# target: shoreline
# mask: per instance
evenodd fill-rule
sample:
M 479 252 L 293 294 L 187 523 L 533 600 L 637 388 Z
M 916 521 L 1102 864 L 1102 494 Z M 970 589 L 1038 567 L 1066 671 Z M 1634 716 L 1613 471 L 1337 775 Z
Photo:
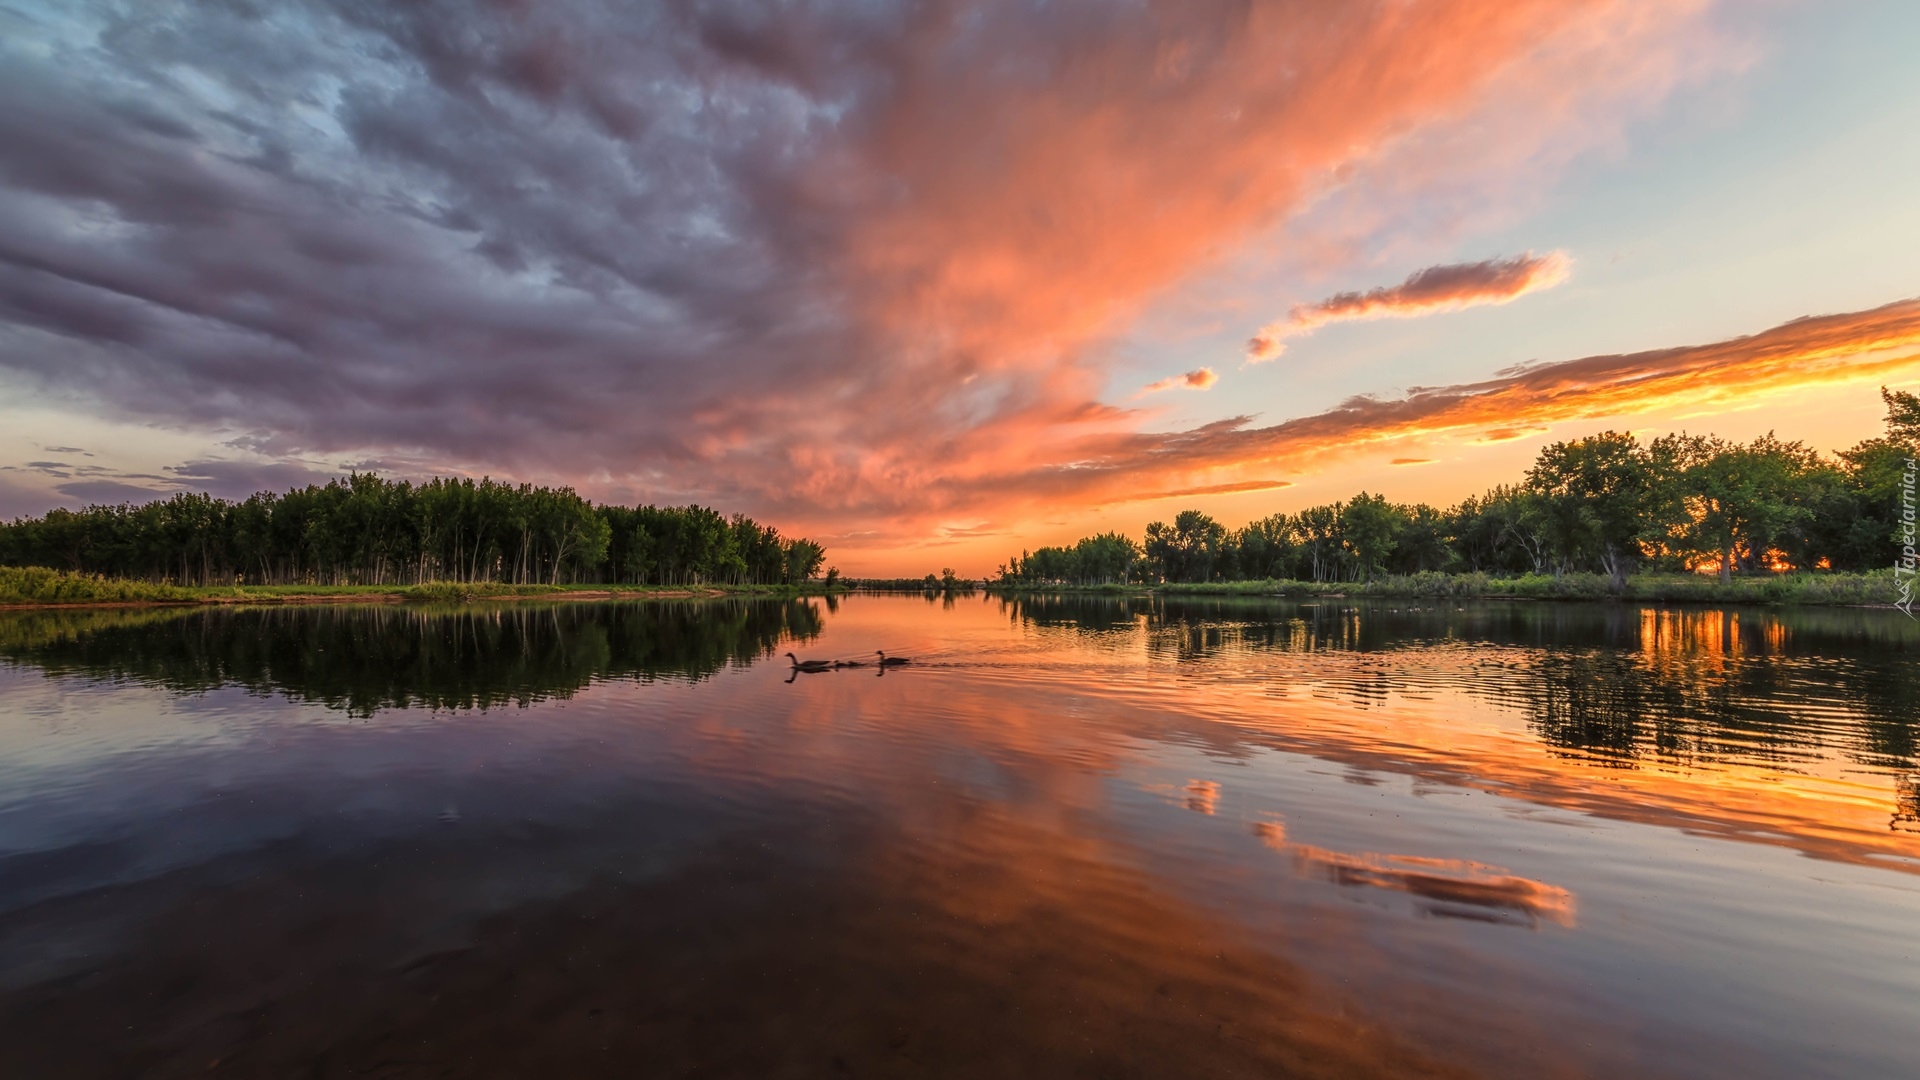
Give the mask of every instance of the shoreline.
M 1677 574 L 1629 578 L 1624 590 L 1615 591 L 1607 577 L 1587 574 L 1531 575 L 1514 578 L 1493 578 L 1477 574 L 1425 574 L 1377 579 L 1369 582 L 1312 582 L 1277 579 L 1232 582 L 1080 585 L 989 585 L 986 592 L 997 596 L 1232 597 L 1299 600 L 1324 599 L 1361 600 L 1603 602 L 1646 604 L 1708 604 L 1765 607 L 1833 607 L 1897 610 L 1895 586 L 1889 572 L 1800 574 L 1722 582 Z
M 1348 593 L 1344 592 L 1251 592 L 1236 590 L 1168 590 L 1149 587 L 1124 591 L 1087 588 L 984 590 L 985 594 L 1005 599 L 1020 597 L 1147 598 L 1282 600 L 1384 600 L 1491 603 L 1495 602 L 1589 604 L 1617 603 L 1644 606 L 1689 605 L 1735 606 L 1759 608 L 1815 608 L 1901 611 L 1894 603 L 1799 600 L 1775 600 L 1747 597 L 1731 598 L 1668 596 L 1650 597 L 1627 594 L 1608 596 L 1531 596 L 1511 594 L 1458 594 L 1440 595 L 1405 592 Z
M 1606 577 L 1592 574 L 1538 575 L 1502 579 L 1474 573 L 1430 573 L 1381 578 L 1365 582 L 1318 582 L 1281 579 L 1199 583 L 1018 584 L 988 583 L 949 593 L 1000 597 L 1186 597 L 1300 600 L 1506 601 L 1819 607 L 1902 611 L 1890 571 L 1810 573 L 1736 579 L 1727 583 L 1691 575 L 1665 574 L 1629 578 L 1625 589 L 1616 592 Z M 0 611 L 265 605 L 379 604 L 540 600 L 578 602 L 667 599 L 843 597 L 860 593 L 928 595 L 928 590 L 868 589 L 857 584 L 632 586 L 592 584 L 566 585 L 433 582 L 423 586 L 176 586 L 109 580 L 92 596 L 84 589 L 70 599 L 39 597 L 0 600 Z
M 163 598 L 0 601 L 0 612 L 49 610 L 122 609 L 292 605 L 297 606 L 345 604 L 464 603 L 492 601 L 521 602 L 537 600 L 578 602 L 615 600 L 751 598 L 788 599 L 810 596 L 845 596 L 851 589 L 703 586 L 631 588 L 596 588 L 542 587 L 521 592 L 511 587 L 503 591 L 480 590 L 442 595 L 423 595 L 410 591 L 416 587 L 406 586 L 349 592 L 230 594 Z

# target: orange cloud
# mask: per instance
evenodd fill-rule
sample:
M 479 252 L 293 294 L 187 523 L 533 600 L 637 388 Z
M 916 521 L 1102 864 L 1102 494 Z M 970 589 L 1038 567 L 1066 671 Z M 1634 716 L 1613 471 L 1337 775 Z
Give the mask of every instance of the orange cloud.
M 1178 376 L 1174 376 L 1159 380 L 1144 387 L 1136 396 L 1143 396 L 1177 388 L 1197 390 L 1208 390 L 1219 380 L 1216 374 L 1211 368 L 1203 367 Z
M 429 4 L 385 20 L 342 16 L 340 54 L 359 66 L 261 82 L 223 49 L 202 57 L 216 83 L 254 88 L 243 127 L 267 132 L 305 124 L 315 85 L 386 87 L 342 98 L 326 165 L 347 187 L 320 209 L 296 172 L 206 161 L 194 139 L 162 138 L 54 64 L 38 65 L 32 139 L 16 140 L 24 193 L 139 227 L 26 230 L 0 280 L 0 309 L 33 325 L 34 350 L 8 350 L 0 366 L 95 399 L 102 415 L 241 435 L 230 445 L 284 462 L 382 460 L 392 468 L 571 482 L 596 498 L 723 505 L 836 544 L 863 573 L 860 551 L 901 559 L 948 522 L 1041 520 L 1117 500 L 1268 487 L 1285 453 L 1238 420 L 1172 436 L 1140 432 L 1144 414 L 1098 401 L 1110 379 L 1111 343 L 1153 304 L 1348 193 L 1440 221 L 1459 218 L 1448 191 L 1484 205 L 1486 176 L 1532 187 L 1718 52 L 1710 0 L 1425 0 L 1417 4 L 1251 4 L 1236 0 L 1150 0 L 1141 4 L 672 5 L 647 35 L 614 34 L 568 5 L 454 16 Z M 228 130 L 233 122 L 164 80 L 150 87 L 190 130 Z M 281 55 L 277 28 L 207 16 L 220 33 L 258 36 L 259 55 Z M 387 194 L 396 182 L 422 197 L 399 207 Z M 512 58 L 545 56 L 538 79 Z M 127 72 L 168 70 L 144 55 Z
M 1471 441 L 1481 444 L 1490 444 L 1514 441 L 1536 434 L 1541 434 L 1551 429 L 1541 426 L 1522 426 L 1520 427 L 1502 427 L 1487 430 Z
M 1483 440 L 1505 431 L 1515 438 L 1557 424 L 1648 413 L 1683 406 L 1696 410 L 1731 409 L 1812 385 L 1896 381 L 1920 372 L 1920 298 L 1855 313 L 1797 319 L 1761 333 L 1716 343 L 1535 365 L 1485 381 L 1441 387 L 1416 387 L 1399 400 L 1357 396 L 1326 412 L 1255 428 L 1244 415 L 1180 432 L 1100 434 L 1058 445 L 1054 465 L 1022 461 L 1017 467 L 933 485 L 921 497 L 937 497 L 945 508 L 995 508 L 1002 521 L 1019 517 L 1019 509 L 1101 506 L 1171 497 L 1223 494 L 1285 485 L 1271 476 L 1276 469 L 1310 470 L 1333 458 L 1387 449 L 1408 440 L 1424 446 L 1438 439 Z
M 1543 105 L 1502 138 L 1533 146 L 1561 137 L 1595 98 L 1612 101 L 1627 70 L 1654 86 L 1672 82 L 1652 67 L 1683 68 L 1705 30 L 1702 4 L 1447 0 L 1414 6 L 1305 8 L 1207 3 L 1146 5 L 1138 18 L 1004 24 L 995 16 L 910 24 L 871 58 L 889 88 L 834 125 L 838 141 L 779 193 L 796 228 L 784 237 L 811 260 L 794 280 L 831 291 L 841 319 L 783 322 L 783 332 L 848 331 L 851 343 L 827 342 L 831 364 L 789 363 L 777 395 L 714 394 L 697 415 L 706 437 L 675 473 L 705 481 L 693 494 L 735 491 L 734 503 L 790 528 L 828 536 L 879 529 L 890 552 L 925 535 L 930 523 L 1033 503 L 1073 509 L 1157 493 L 1222 488 L 1250 477 L 1208 475 L 1219 462 L 1193 452 L 1222 440 L 1222 432 L 1140 435 L 1140 414 L 1099 402 L 1111 339 L 1153 299 L 1284 222 L 1409 140 L 1466 122 L 1519 96 Z M 1143 447 L 1138 476 L 1116 477 L 1108 465 Z M 805 358 L 821 348 L 803 339 L 777 354 Z M 1444 183 L 1451 158 L 1433 157 L 1431 183 Z M 876 363 L 842 364 L 847 354 L 885 357 Z M 1587 58 L 1570 78 L 1568 50 Z
M 1248 344 L 1248 361 L 1261 362 L 1277 358 L 1284 350 L 1284 338 L 1307 334 L 1326 324 L 1343 321 L 1414 317 L 1475 306 L 1507 303 L 1528 293 L 1552 287 L 1566 281 L 1571 262 L 1561 251 L 1535 257 L 1531 252 L 1510 258 L 1428 267 L 1411 275 L 1399 285 L 1360 292 L 1343 292 L 1313 304 L 1295 306 L 1285 319 L 1266 325 Z

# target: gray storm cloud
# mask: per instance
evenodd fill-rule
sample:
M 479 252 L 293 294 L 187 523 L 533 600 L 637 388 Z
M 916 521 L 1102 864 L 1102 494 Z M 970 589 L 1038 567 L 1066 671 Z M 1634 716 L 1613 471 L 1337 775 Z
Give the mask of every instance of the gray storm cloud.
M 993 485 L 1022 463 L 1069 461 L 1076 441 L 1131 415 L 1101 403 L 1103 337 L 1150 296 L 1299 207 L 1322 176 L 1422 124 L 1469 110 L 1493 73 L 1511 71 L 1555 37 L 1621 16 L 1617 2 L 1443 0 L 1388 12 L 1361 5 L 1184 3 L 738 2 L 383 3 L 371 0 L 30 3 L 0 15 L 0 372 L 12 385 L 83 399 L 103 418 L 206 431 L 285 467 L 263 471 L 209 460 L 182 465 L 152 490 L 199 482 L 226 489 L 311 474 L 319 462 L 376 459 L 417 471 L 458 470 L 582 484 L 607 497 L 710 501 L 762 515 L 831 515 L 848 529 L 894 527 L 1005 497 Z

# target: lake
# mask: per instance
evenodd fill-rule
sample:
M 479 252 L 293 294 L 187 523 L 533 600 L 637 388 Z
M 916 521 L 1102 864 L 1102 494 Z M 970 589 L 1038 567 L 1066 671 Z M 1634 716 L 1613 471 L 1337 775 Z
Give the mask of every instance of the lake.
M 1616 1076 L 1914 1076 L 1920 987 L 1920 629 L 1898 612 L 1529 604 L 867 596 L 839 599 L 0 612 L 0 1076 Z M 794 673 L 783 656 L 872 659 L 876 649 L 914 658 L 910 666 Z

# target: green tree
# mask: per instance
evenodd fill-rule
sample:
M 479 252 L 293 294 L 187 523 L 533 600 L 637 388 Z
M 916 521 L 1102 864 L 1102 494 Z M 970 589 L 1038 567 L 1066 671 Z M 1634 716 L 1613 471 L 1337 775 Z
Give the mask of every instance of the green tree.
M 1338 580 L 1342 549 L 1340 519 L 1344 503 L 1308 507 L 1295 516 L 1294 521 L 1299 547 L 1305 554 L 1306 567 L 1315 582 Z
M 1141 556 L 1139 547 L 1129 538 L 1117 533 L 1104 533 L 1079 540 L 1072 550 L 1072 577 L 1077 583 L 1089 585 L 1096 584 L 1123 583 L 1128 580 Z
M 1879 392 L 1887 409 L 1886 426 L 1887 430 L 1886 437 L 1911 449 L 1920 448 L 1920 396 L 1905 391 L 1889 391 L 1884 385 Z
M 1184 510 L 1179 513 L 1171 526 L 1156 521 L 1147 527 L 1144 549 L 1147 557 L 1158 564 L 1166 580 L 1182 582 L 1203 582 L 1212 580 L 1216 565 L 1220 562 L 1227 539 L 1226 529 L 1212 518 L 1197 510 Z
M 1387 561 L 1397 547 L 1399 531 L 1403 520 L 1399 511 L 1382 496 L 1362 492 L 1346 504 L 1339 517 L 1341 541 L 1356 570 L 1356 580 L 1367 580 L 1384 569 Z
M 784 540 L 777 531 L 739 515 L 729 520 L 706 508 L 594 507 L 571 489 L 505 484 L 490 479 L 436 478 L 418 485 L 362 473 L 342 479 L 232 504 L 205 494 L 183 493 L 142 506 L 96 506 L 0 523 L 0 565 L 47 565 L 77 571 L 186 583 L 226 582 L 403 584 L 442 580 L 579 581 L 615 579 L 680 583 L 693 580 L 769 583 L 810 578 L 824 560 L 824 549 L 809 540 Z
M 1920 456 L 1920 399 L 1910 393 L 1882 389 L 1880 394 L 1887 409 L 1885 434 L 1838 453 L 1837 484 L 1831 478 L 1817 486 L 1811 503 L 1812 519 L 1808 527 L 1813 551 L 1828 558 L 1834 568 L 1857 570 L 1886 565 L 1890 560 L 1889 546 L 1900 543 L 1903 481 L 1908 461 Z
M 1539 516 L 1563 566 L 1589 556 L 1608 574 L 1616 591 L 1624 590 L 1629 565 L 1641 557 L 1641 540 L 1665 534 L 1672 487 L 1665 480 L 1656 459 L 1629 434 L 1610 431 L 1570 442 L 1557 442 L 1543 449 L 1527 475 L 1527 488 L 1542 500 Z
M 1404 572 L 1446 571 L 1458 561 L 1452 538 L 1453 515 L 1426 504 L 1396 507 L 1400 522 L 1392 563 L 1393 567 Z
M 815 542 L 803 538 L 792 541 L 787 547 L 785 556 L 786 581 L 790 583 L 803 583 L 816 575 L 825 559 L 825 549 Z M 828 585 L 832 584 L 838 580 L 837 568 L 828 571 Z
M 1729 581 L 1735 565 L 1751 572 L 1760 569 L 1767 549 L 1811 521 L 1812 472 L 1818 465 L 1817 455 L 1798 442 L 1782 443 L 1770 433 L 1746 445 L 1732 443 L 1710 436 L 1672 435 L 1656 441 L 1656 450 L 1677 464 L 1677 492 L 1687 514 L 1672 536 L 1686 551 L 1717 559 L 1721 581 Z
M 1295 523 L 1287 514 L 1276 514 L 1251 522 L 1234 537 L 1238 555 L 1238 570 L 1245 577 L 1255 579 L 1279 579 L 1289 577 L 1294 573 L 1299 554 L 1299 546 Z

